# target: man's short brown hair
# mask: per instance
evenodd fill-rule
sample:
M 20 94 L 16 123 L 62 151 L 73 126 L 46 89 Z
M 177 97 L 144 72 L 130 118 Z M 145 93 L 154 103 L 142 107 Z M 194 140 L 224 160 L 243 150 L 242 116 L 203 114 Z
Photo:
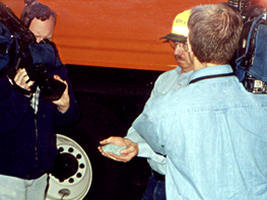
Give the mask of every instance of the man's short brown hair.
M 188 22 L 189 32 L 189 41 L 193 52 L 200 62 L 203 63 L 228 64 L 231 60 L 235 51 L 238 46 L 241 32 L 243 27 L 242 18 L 239 13 L 238 13 L 228 6 L 224 4 L 209 4 L 207 5 L 203 5 L 197 6 L 193 8 Z
M 33 19 L 36 18 L 39 20 L 44 21 L 48 19 L 49 19 L 50 16 L 52 16 L 55 24 L 56 24 L 56 16 L 55 12 L 46 5 L 43 4 L 36 1 L 30 1 L 30 3 L 25 6 L 21 13 L 20 19 L 25 26 L 28 27 L 29 27 Z

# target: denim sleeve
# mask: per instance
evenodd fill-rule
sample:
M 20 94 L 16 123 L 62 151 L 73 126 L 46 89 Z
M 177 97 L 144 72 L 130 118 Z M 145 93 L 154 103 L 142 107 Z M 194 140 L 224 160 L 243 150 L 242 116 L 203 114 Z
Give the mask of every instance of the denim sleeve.
M 178 67 L 174 69 L 163 73 L 159 76 L 155 82 L 155 84 L 150 96 L 150 97 L 146 104 L 146 108 L 153 100 L 159 96 L 163 96 L 167 93 L 173 88 L 177 88 L 179 87 L 178 82 L 178 78 L 180 77 L 181 73 L 181 69 L 182 68 Z M 139 152 L 138 156 L 142 157 L 151 158 L 151 159 L 161 163 L 161 162 L 166 158 L 161 155 L 153 151 L 153 150 L 146 140 L 145 142 L 143 137 L 140 136 L 139 131 L 138 131 L 133 127 L 131 127 L 128 131 L 126 138 L 128 138 L 137 143 L 138 143 L 139 147 Z M 138 123 L 143 125 L 138 125 L 138 129 L 142 130 L 146 129 L 146 127 L 151 126 L 152 126 L 153 122 L 148 120 L 149 119 L 145 119 L 144 115 L 141 114 L 137 119 Z M 153 129 L 151 129 L 151 134 L 153 134 Z M 148 123 L 147 125 L 145 124 Z
M 165 140 L 163 132 L 161 130 L 161 120 L 162 115 L 158 115 L 161 105 L 157 100 L 157 97 L 153 97 L 155 98 L 150 98 L 146 104 L 144 110 L 133 123 L 133 128 L 139 133 L 141 137 L 143 137 L 150 146 L 154 151 L 163 155 L 165 155 L 164 140 Z
M 127 135 L 125 138 L 129 139 L 134 142 L 138 144 L 138 157 L 148 158 L 156 161 L 159 163 L 161 163 L 165 158 L 165 157 L 153 151 L 153 150 L 149 145 L 144 139 L 145 138 L 141 137 L 139 133 L 132 127 L 128 130 Z

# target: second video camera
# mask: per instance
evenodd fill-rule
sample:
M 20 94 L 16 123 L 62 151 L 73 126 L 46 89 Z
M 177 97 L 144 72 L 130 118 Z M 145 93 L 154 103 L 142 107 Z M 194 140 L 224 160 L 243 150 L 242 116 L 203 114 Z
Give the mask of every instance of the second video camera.
M 52 42 L 45 40 L 40 43 L 36 43 L 35 37 L 31 31 L 21 23 L 21 22 L 12 11 L 12 10 L 2 3 L 0 1 L 0 76 L 7 76 L 12 79 L 14 76 L 18 68 L 25 68 L 29 76 L 30 80 L 34 81 L 35 83 L 32 88 L 33 93 L 38 86 L 41 92 L 40 94 L 42 98 L 46 99 L 51 101 L 59 99 L 62 95 L 66 87 L 64 83 L 54 79 L 52 75 L 52 71 L 60 67 L 62 67 L 58 57 L 58 53 L 56 47 Z M 20 88 L 20 91 L 28 92 Z

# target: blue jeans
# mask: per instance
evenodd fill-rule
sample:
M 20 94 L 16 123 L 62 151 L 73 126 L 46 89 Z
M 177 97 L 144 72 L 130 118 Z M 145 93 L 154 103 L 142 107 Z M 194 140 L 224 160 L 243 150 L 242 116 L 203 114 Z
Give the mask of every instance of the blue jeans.
M 153 174 L 152 174 L 148 181 L 146 189 L 144 194 L 141 200 L 166 200 L 165 187 L 165 181 L 159 180 L 157 180 Z
M 2 175 L 0 175 L 0 200 L 44 200 L 45 198 L 45 192 L 47 185 L 47 179 L 48 175 L 46 174 L 36 179 L 30 180 L 22 179 L 14 177 Z

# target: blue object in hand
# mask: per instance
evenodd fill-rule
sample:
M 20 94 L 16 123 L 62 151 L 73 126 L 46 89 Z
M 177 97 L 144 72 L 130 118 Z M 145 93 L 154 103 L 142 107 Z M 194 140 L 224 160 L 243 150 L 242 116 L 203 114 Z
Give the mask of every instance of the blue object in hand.
M 125 146 L 121 146 L 112 144 L 109 144 L 102 146 L 102 150 L 105 152 L 110 152 L 116 154 L 116 155 L 120 155 L 120 152 L 121 150 L 126 148 Z

